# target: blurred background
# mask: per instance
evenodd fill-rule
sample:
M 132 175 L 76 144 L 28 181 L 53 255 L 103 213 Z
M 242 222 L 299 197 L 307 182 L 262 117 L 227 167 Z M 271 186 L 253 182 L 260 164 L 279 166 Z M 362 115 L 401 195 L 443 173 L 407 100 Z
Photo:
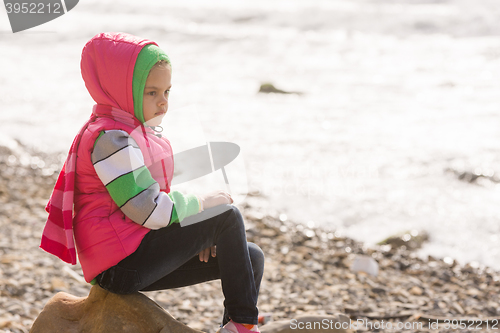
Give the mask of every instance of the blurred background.
M 174 152 L 179 152 L 190 146 L 183 139 L 188 131 L 194 132 L 200 145 L 207 141 L 230 141 L 240 145 L 244 173 L 233 177 L 245 180 L 249 194 L 241 193 L 242 202 L 258 208 L 260 213 L 273 215 L 312 227 L 326 228 L 371 245 L 393 234 L 415 229 L 429 233 L 431 239 L 418 253 L 423 256 L 451 257 L 461 262 L 500 268 L 500 157 L 498 153 L 500 148 L 500 7 L 495 0 L 361 0 L 173 1 L 131 1 L 108 2 L 84 0 L 62 17 L 30 30 L 12 34 L 4 6 L 0 11 L 0 144 L 20 150 L 20 144 L 65 157 L 75 134 L 90 114 L 93 103 L 81 79 L 79 64 L 81 51 L 86 42 L 98 32 L 122 31 L 154 40 L 170 55 L 173 65 L 173 86 L 164 134 L 172 140 Z M 51 173 L 62 165 L 46 165 L 27 156 L 23 163 L 35 164 Z M 270 83 L 280 90 L 293 93 L 258 93 L 263 83 Z

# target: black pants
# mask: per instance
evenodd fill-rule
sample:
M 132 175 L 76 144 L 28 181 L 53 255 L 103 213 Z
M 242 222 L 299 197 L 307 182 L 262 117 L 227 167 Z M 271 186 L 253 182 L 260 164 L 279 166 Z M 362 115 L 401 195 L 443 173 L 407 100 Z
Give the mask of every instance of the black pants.
M 191 285 L 220 278 L 225 299 L 223 325 L 230 319 L 240 323 L 257 324 L 258 316 L 257 299 L 264 268 L 264 256 L 262 250 L 254 243 L 247 243 L 243 217 L 237 208 L 227 204 L 226 211 L 201 222 L 182 227 L 178 224 L 156 230 L 151 230 L 144 238 L 136 251 L 116 265 L 98 275 L 97 281 L 103 289 L 119 294 L 127 294 L 139 291 L 148 291 L 168 289 Z M 203 250 L 216 244 L 216 257 L 210 257 L 207 263 L 199 261 L 198 254 Z

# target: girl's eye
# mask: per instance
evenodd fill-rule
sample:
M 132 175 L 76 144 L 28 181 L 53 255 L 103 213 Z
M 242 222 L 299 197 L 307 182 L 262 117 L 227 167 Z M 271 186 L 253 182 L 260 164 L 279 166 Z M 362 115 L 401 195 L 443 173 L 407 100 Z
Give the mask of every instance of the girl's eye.
M 165 95 L 169 95 L 170 90 L 166 90 L 165 93 Z
M 148 95 L 153 96 L 157 93 L 153 91 L 151 92 L 149 92 Z

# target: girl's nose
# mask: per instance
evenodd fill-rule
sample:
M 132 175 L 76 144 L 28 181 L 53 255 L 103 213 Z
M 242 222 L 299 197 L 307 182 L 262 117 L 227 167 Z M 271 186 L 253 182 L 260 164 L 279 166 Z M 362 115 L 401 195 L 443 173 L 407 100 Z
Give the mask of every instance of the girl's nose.
M 168 103 L 168 94 L 167 96 L 163 95 L 159 101 L 159 105 L 162 105 Z

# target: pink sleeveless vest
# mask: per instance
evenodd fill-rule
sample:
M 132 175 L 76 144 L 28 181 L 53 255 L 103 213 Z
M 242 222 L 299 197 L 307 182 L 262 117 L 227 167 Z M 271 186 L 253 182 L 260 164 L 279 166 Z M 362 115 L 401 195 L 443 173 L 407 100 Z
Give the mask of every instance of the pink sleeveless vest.
M 130 125 L 105 117 L 97 117 L 95 121 L 90 124 L 83 134 L 78 150 L 77 156 L 75 190 L 75 215 L 73 225 L 74 236 L 78 255 L 86 281 L 89 282 L 103 271 L 115 265 L 137 249 L 146 233 L 150 230 L 134 222 L 124 215 L 112 199 L 104 185 L 98 177 L 94 169 L 91 159 L 91 155 L 95 141 L 102 130 L 123 130 L 130 134 L 139 146 L 144 157 L 145 164 L 154 179 L 159 183 L 161 191 L 169 193 L 170 189 L 170 184 L 173 174 L 173 155 L 171 146 L 167 138 L 158 138 L 150 128 L 140 126 L 135 129 Z M 97 105 L 96 107 L 110 108 L 107 106 Z

